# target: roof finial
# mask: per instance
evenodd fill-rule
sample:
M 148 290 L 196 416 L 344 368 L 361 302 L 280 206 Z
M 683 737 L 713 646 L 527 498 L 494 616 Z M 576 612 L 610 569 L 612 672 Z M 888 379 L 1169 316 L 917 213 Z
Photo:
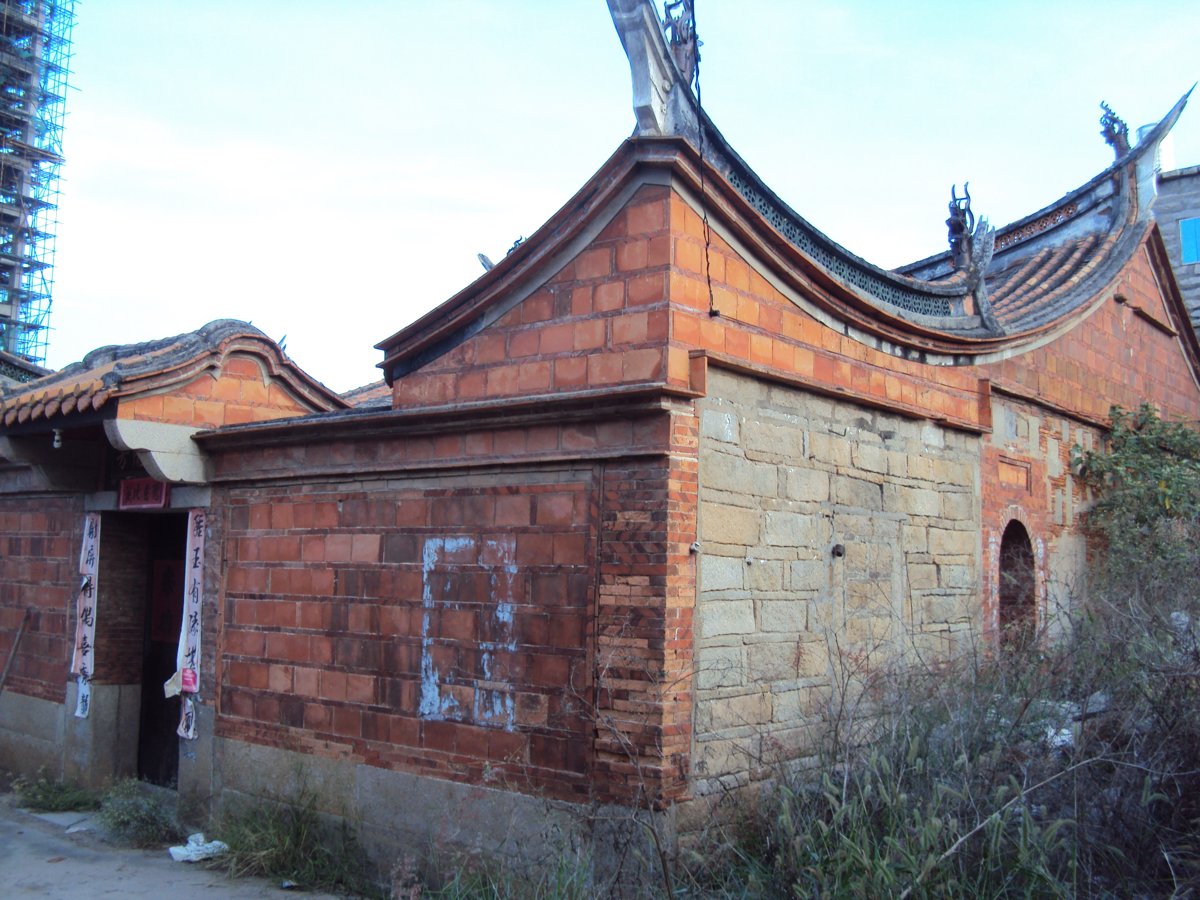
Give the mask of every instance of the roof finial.
M 673 135 L 696 136 L 698 127 L 698 118 L 691 92 L 698 56 L 692 0 L 669 0 L 667 7 L 668 20 L 664 25 L 652 0 L 608 0 L 611 16 L 629 61 L 633 85 L 633 102 L 637 123 L 635 135 Z
M 950 216 L 946 221 L 948 229 L 948 238 L 955 270 L 965 269 L 971 262 L 971 236 L 975 226 L 975 216 L 971 209 L 971 200 L 969 192 L 969 182 L 964 182 L 964 198 L 958 198 L 956 194 L 956 185 L 952 185 L 952 197 L 949 207 Z
M 694 7 L 694 0 L 664 0 L 664 29 L 671 54 L 685 82 L 690 85 L 693 81 L 698 60 L 698 49 L 699 43 L 696 38 Z
M 1127 153 L 1130 149 L 1128 124 L 1120 118 L 1106 102 L 1101 102 L 1100 106 L 1103 112 L 1100 121 L 1102 129 L 1101 133 L 1107 143 L 1113 147 L 1116 158 L 1119 159 Z

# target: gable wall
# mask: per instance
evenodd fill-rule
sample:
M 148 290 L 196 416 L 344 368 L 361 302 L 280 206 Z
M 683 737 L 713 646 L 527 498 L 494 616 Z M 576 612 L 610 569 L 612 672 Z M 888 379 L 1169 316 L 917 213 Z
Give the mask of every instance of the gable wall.
M 1112 404 L 1132 409 L 1144 402 L 1154 403 L 1165 415 L 1200 419 L 1200 394 L 1178 337 L 1173 333 L 1181 323 L 1174 322 L 1165 305 L 1144 245 L 1111 283 L 1113 296 L 1063 335 L 1035 349 L 1000 362 L 976 367 L 980 376 L 1059 409 L 1098 422 L 1106 422 Z
M 671 380 L 686 384 L 686 359 L 681 370 L 668 373 L 665 343 L 668 335 L 667 278 L 671 260 L 666 187 L 644 186 L 586 248 L 541 287 L 480 333 L 414 372 L 397 379 L 393 386 L 393 406 L 403 408 L 614 387 L 621 385 Z
M 312 411 L 311 407 L 297 399 L 283 383 L 270 375 L 261 361 L 248 354 L 234 353 L 225 359 L 219 371 L 209 369 L 187 383 L 159 393 L 120 399 L 118 414 L 119 418 L 162 422 L 208 428 L 301 415 Z

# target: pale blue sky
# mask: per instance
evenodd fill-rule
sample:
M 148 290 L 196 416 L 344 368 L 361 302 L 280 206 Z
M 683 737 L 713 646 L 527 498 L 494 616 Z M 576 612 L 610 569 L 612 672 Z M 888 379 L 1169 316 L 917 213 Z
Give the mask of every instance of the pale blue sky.
M 65 149 L 49 364 L 63 366 L 95 346 L 164 337 L 221 317 L 247 318 L 277 339 L 286 334 L 289 355 L 338 391 L 379 378 L 375 344 L 481 275 L 477 251 L 499 259 L 518 236 L 530 234 L 580 187 L 633 129 L 628 68 L 603 0 L 460 0 L 333 3 L 294 0 L 87 0 L 79 3 Z M 1099 100 L 1106 100 L 1134 127 L 1158 120 L 1200 75 L 1200 3 L 1188 2 L 844 2 L 696 0 L 704 107 L 735 148 L 792 208 L 857 253 L 888 267 L 942 250 L 950 184 L 970 180 L 975 210 L 998 225 L 1021 217 L 1089 179 L 1112 160 L 1098 130 Z M 1174 133 L 1176 167 L 1200 163 L 1200 100 L 1197 95 Z

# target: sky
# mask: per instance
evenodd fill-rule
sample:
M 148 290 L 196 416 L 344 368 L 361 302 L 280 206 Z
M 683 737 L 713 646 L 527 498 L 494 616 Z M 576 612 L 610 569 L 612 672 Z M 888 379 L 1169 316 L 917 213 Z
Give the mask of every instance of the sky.
M 477 252 L 499 260 L 518 237 L 530 235 L 577 191 L 633 130 L 629 68 L 604 0 L 321 0 L 79 0 L 67 111 L 48 365 L 62 367 L 100 345 L 148 340 L 186 332 L 216 318 L 246 319 L 286 346 L 289 357 L 333 389 L 343 391 L 381 378 L 375 345 L 481 276 Z M 944 250 L 950 186 L 970 181 L 974 212 L 1001 226 L 1048 204 L 1098 173 L 1113 159 L 1099 132 L 1099 101 L 1106 100 L 1132 127 L 1156 122 L 1200 76 L 1200 5 L 1193 0 L 1037 0 L 926 2 L 770 0 L 696 0 L 703 107 L 734 148 L 793 209 L 855 253 L 888 268 Z M 1200 91 L 1172 136 L 1175 167 L 1200 164 Z

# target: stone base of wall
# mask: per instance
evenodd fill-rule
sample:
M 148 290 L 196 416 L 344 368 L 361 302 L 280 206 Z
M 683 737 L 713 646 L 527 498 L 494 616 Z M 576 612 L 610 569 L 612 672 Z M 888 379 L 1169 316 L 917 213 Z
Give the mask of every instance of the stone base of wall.
M 43 768 L 50 777 L 60 777 L 62 773 L 64 724 L 66 712 L 64 704 L 10 692 L 0 693 L 0 769 L 24 776 L 34 776 Z
M 497 787 L 476 786 L 217 737 L 214 747 L 214 817 L 241 804 L 295 798 L 311 790 L 321 811 L 352 824 L 366 852 L 384 876 L 408 857 L 432 876 L 467 859 L 536 877 L 538 872 L 586 867 L 598 896 L 637 896 L 643 887 L 659 883 L 656 851 L 647 825 L 651 820 L 668 850 L 675 845 L 674 810 L 652 814 L 612 805 L 569 804 Z
M 88 787 L 103 788 L 122 778 L 136 777 L 137 772 L 141 685 L 92 685 L 90 714 L 85 718 L 77 718 L 73 715 L 76 705 L 77 685 L 73 682 L 68 685 L 66 702 L 60 708 L 63 721 L 63 739 L 56 751 L 62 757 L 63 777 Z

